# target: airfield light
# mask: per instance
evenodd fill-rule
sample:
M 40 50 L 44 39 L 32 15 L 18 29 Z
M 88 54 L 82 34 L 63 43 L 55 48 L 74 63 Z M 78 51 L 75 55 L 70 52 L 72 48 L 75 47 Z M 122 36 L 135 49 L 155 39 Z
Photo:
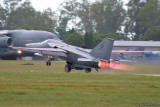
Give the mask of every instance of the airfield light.
M 18 54 L 22 54 L 22 50 L 18 50 L 17 52 Z

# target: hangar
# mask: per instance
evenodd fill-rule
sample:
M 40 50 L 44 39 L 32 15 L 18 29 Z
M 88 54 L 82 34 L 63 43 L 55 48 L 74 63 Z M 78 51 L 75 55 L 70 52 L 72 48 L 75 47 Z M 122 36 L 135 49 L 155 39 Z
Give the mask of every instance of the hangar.
M 125 41 L 122 40 L 118 41 L 114 41 L 114 49 L 120 49 L 124 50 L 128 48 L 134 48 L 141 47 L 145 47 L 145 50 L 158 51 L 160 51 L 160 41 Z

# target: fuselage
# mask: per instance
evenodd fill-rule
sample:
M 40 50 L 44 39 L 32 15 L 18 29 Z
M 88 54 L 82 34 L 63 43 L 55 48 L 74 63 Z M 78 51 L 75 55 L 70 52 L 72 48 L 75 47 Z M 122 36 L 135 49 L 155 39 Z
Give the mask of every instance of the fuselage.
M 52 33 L 46 31 L 42 31 L 26 30 L 13 30 L 9 32 L 8 35 L 9 36 L 12 38 L 13 42 L 13 46 L 16 47 L 25 47 L 25 44 L 32 43 L 41 42 L 48 39 L 58 39 L 56 35 Z

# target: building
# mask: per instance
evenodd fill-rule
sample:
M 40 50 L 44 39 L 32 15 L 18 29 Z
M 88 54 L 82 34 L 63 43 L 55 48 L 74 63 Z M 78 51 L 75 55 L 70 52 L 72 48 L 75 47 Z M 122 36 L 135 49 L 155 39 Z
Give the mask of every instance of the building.
M 158 51 L 160 51 L 160 41 L 114 41 L 114 49 L 118 49 L 125 50 L 128 48 L 134 48 L 141 47 L 145 47 L 145 50 Z

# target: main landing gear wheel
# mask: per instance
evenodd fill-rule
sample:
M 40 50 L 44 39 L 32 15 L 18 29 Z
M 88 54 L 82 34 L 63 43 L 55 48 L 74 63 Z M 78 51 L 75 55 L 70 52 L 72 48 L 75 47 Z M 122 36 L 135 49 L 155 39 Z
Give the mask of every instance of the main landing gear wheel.
M 65 66 L 65 72 L 69 73 L 71 70 L 71 65 L 67 64 Z
M 49 61 L 47 61 L 46 64 L 46 66 L 51 66 L 51 62 Z
M 86 68 L 85 71 L 86 73 L 90 73 L 91 72 L 91 68 Z

